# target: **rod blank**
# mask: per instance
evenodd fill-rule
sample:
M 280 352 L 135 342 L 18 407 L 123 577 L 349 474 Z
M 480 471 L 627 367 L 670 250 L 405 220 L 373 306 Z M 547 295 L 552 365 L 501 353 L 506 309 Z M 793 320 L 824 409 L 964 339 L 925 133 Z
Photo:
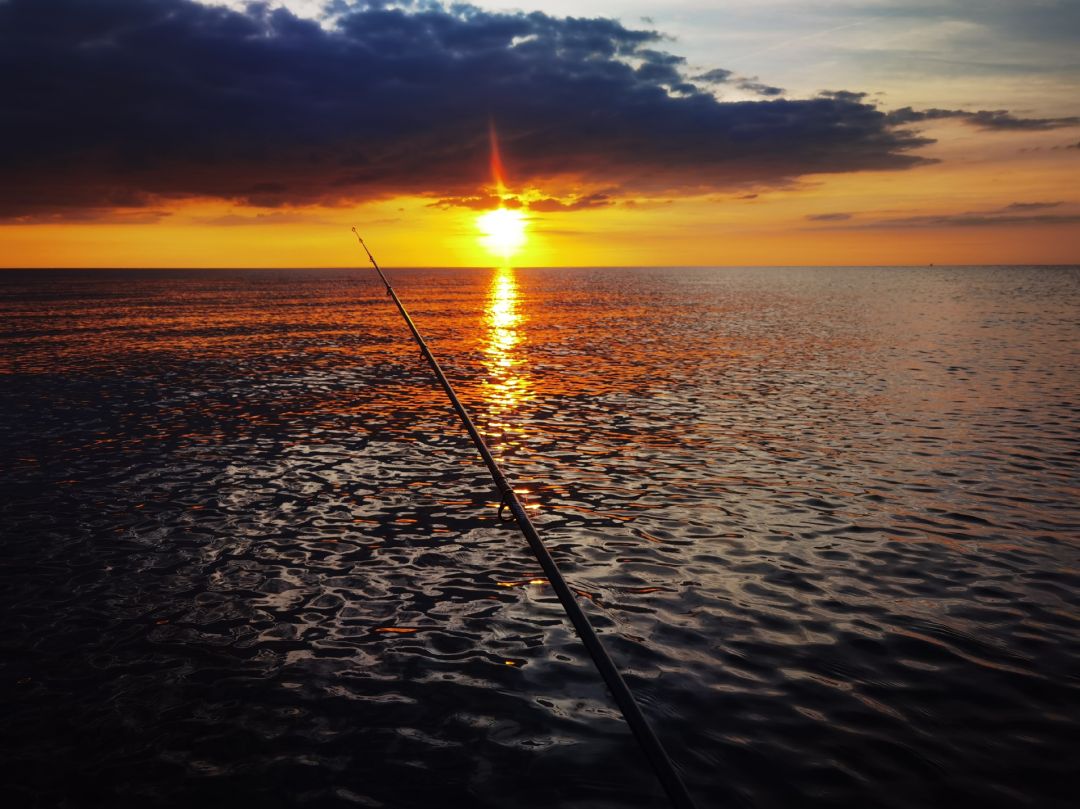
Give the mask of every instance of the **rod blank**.
M 486 465 L 505 505 L 514 516 L 520 530 L 541 566 L 575 629 L 673 805 L 677 809 L 695 809 L 695 805 L 667 753 L 644 716 L 632 693 L 602 644 L 587 617 L 581 609 L 554 560 L 543 543 L 526 511 L 434 356 L 399 298 L 354 226 L 352 230 L 393 300 Z

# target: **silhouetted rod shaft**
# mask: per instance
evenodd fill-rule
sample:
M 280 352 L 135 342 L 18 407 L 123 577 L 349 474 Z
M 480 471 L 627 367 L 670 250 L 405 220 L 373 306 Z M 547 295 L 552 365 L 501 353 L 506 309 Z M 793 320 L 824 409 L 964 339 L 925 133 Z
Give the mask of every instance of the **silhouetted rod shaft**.
M 663 786 L 672 804 L 679 809 L 695 809 L 693 802 L 661 743 L 649 725 L 626 683 L 603 646 L 590 622 L 578 604 L 563 576 L 537 532 L 527 513 L 435 358 L 391 285 L 354 227 L 355 234 L 410 330 L 484 461 L 503 499 L 508 506 L 582 641 Z

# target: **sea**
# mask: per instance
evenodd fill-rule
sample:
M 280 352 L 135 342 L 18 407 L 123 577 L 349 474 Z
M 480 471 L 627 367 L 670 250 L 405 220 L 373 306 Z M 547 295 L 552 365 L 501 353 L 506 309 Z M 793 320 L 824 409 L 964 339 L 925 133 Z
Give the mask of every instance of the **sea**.
M 386 273 L 531 514 L 533 521 L 700 808 L 1075 807 L 1080 781 L 1080 266 L 763 268 L 389 269 Z M 514 522 L 502 519 L 491 479 L 389 297 L 371 269 L 0 271 L 0 773 L 6 806 L 47 808 L 429 807 L 610 809 L 668 806 L 665 795 Z

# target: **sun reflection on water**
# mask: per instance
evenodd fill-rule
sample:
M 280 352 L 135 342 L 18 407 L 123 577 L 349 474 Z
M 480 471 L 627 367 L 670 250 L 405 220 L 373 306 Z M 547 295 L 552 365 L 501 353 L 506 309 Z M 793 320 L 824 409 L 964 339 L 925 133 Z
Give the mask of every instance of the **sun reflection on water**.
M 485 382 L 485 397 L 488 405 L 489 433 L 502 436 L 504 445 L 516 443 L 513 438 L 523 436 L 523 429 L 512 417 L 517 408 L 531 397 L 531 385 L 520 350 L 523 337 L 519 330 L 524 318 L 519 309 L 519 292 L 513 267 L 502 267 L 495 271 L 491 282 L 486 313 L 487 338 L 484 347 L 486 358 L 487 378 Z

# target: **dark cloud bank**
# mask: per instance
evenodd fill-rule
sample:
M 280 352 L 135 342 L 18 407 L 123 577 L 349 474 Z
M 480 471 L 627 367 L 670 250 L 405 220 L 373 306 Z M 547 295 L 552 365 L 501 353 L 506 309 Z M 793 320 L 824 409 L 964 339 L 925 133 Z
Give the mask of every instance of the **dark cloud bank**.
M 600 19 L 559 19 L 540 14 L 503 14 L 435 3 L 336 3 L 336 25 L 329 29 L 257 3 L 244 14 L 182 0 L 0 0 L 0 172 L 0 217 L 45 220 L 83 216 L 98 208 L 152 206 L 170 198 L 212 196 L 265 207 L 364 200 L 401 192 L 448 200 L 477 200 L 485 194 L 488 120 L 495 117 L 514 184 L 554 177 L 579 178 L 583 189 L 576 197 L 540 201 L 543 210 L 565 210 L 606 204 L 617 195 L 680 190 L 708 190 L 819 173 L 908 168 L 926 161 L 911 152 L 930 141 L 906 127 L 949 110 L 881 112 L 858 93 L 837 92 L 806 100 L 777 98 L 780 90 L 716 69 L 699 86 L 683 75 L 683 60 L 655 49 L 661 36 Z M 731 81 L 763 96 L 763 100 L 722 102 L 700 87 Z M 971 123 L 1001 129 L 1004 119 L 975 118 Z M 1063 125 L 1061 118 L 1027 129 Z

